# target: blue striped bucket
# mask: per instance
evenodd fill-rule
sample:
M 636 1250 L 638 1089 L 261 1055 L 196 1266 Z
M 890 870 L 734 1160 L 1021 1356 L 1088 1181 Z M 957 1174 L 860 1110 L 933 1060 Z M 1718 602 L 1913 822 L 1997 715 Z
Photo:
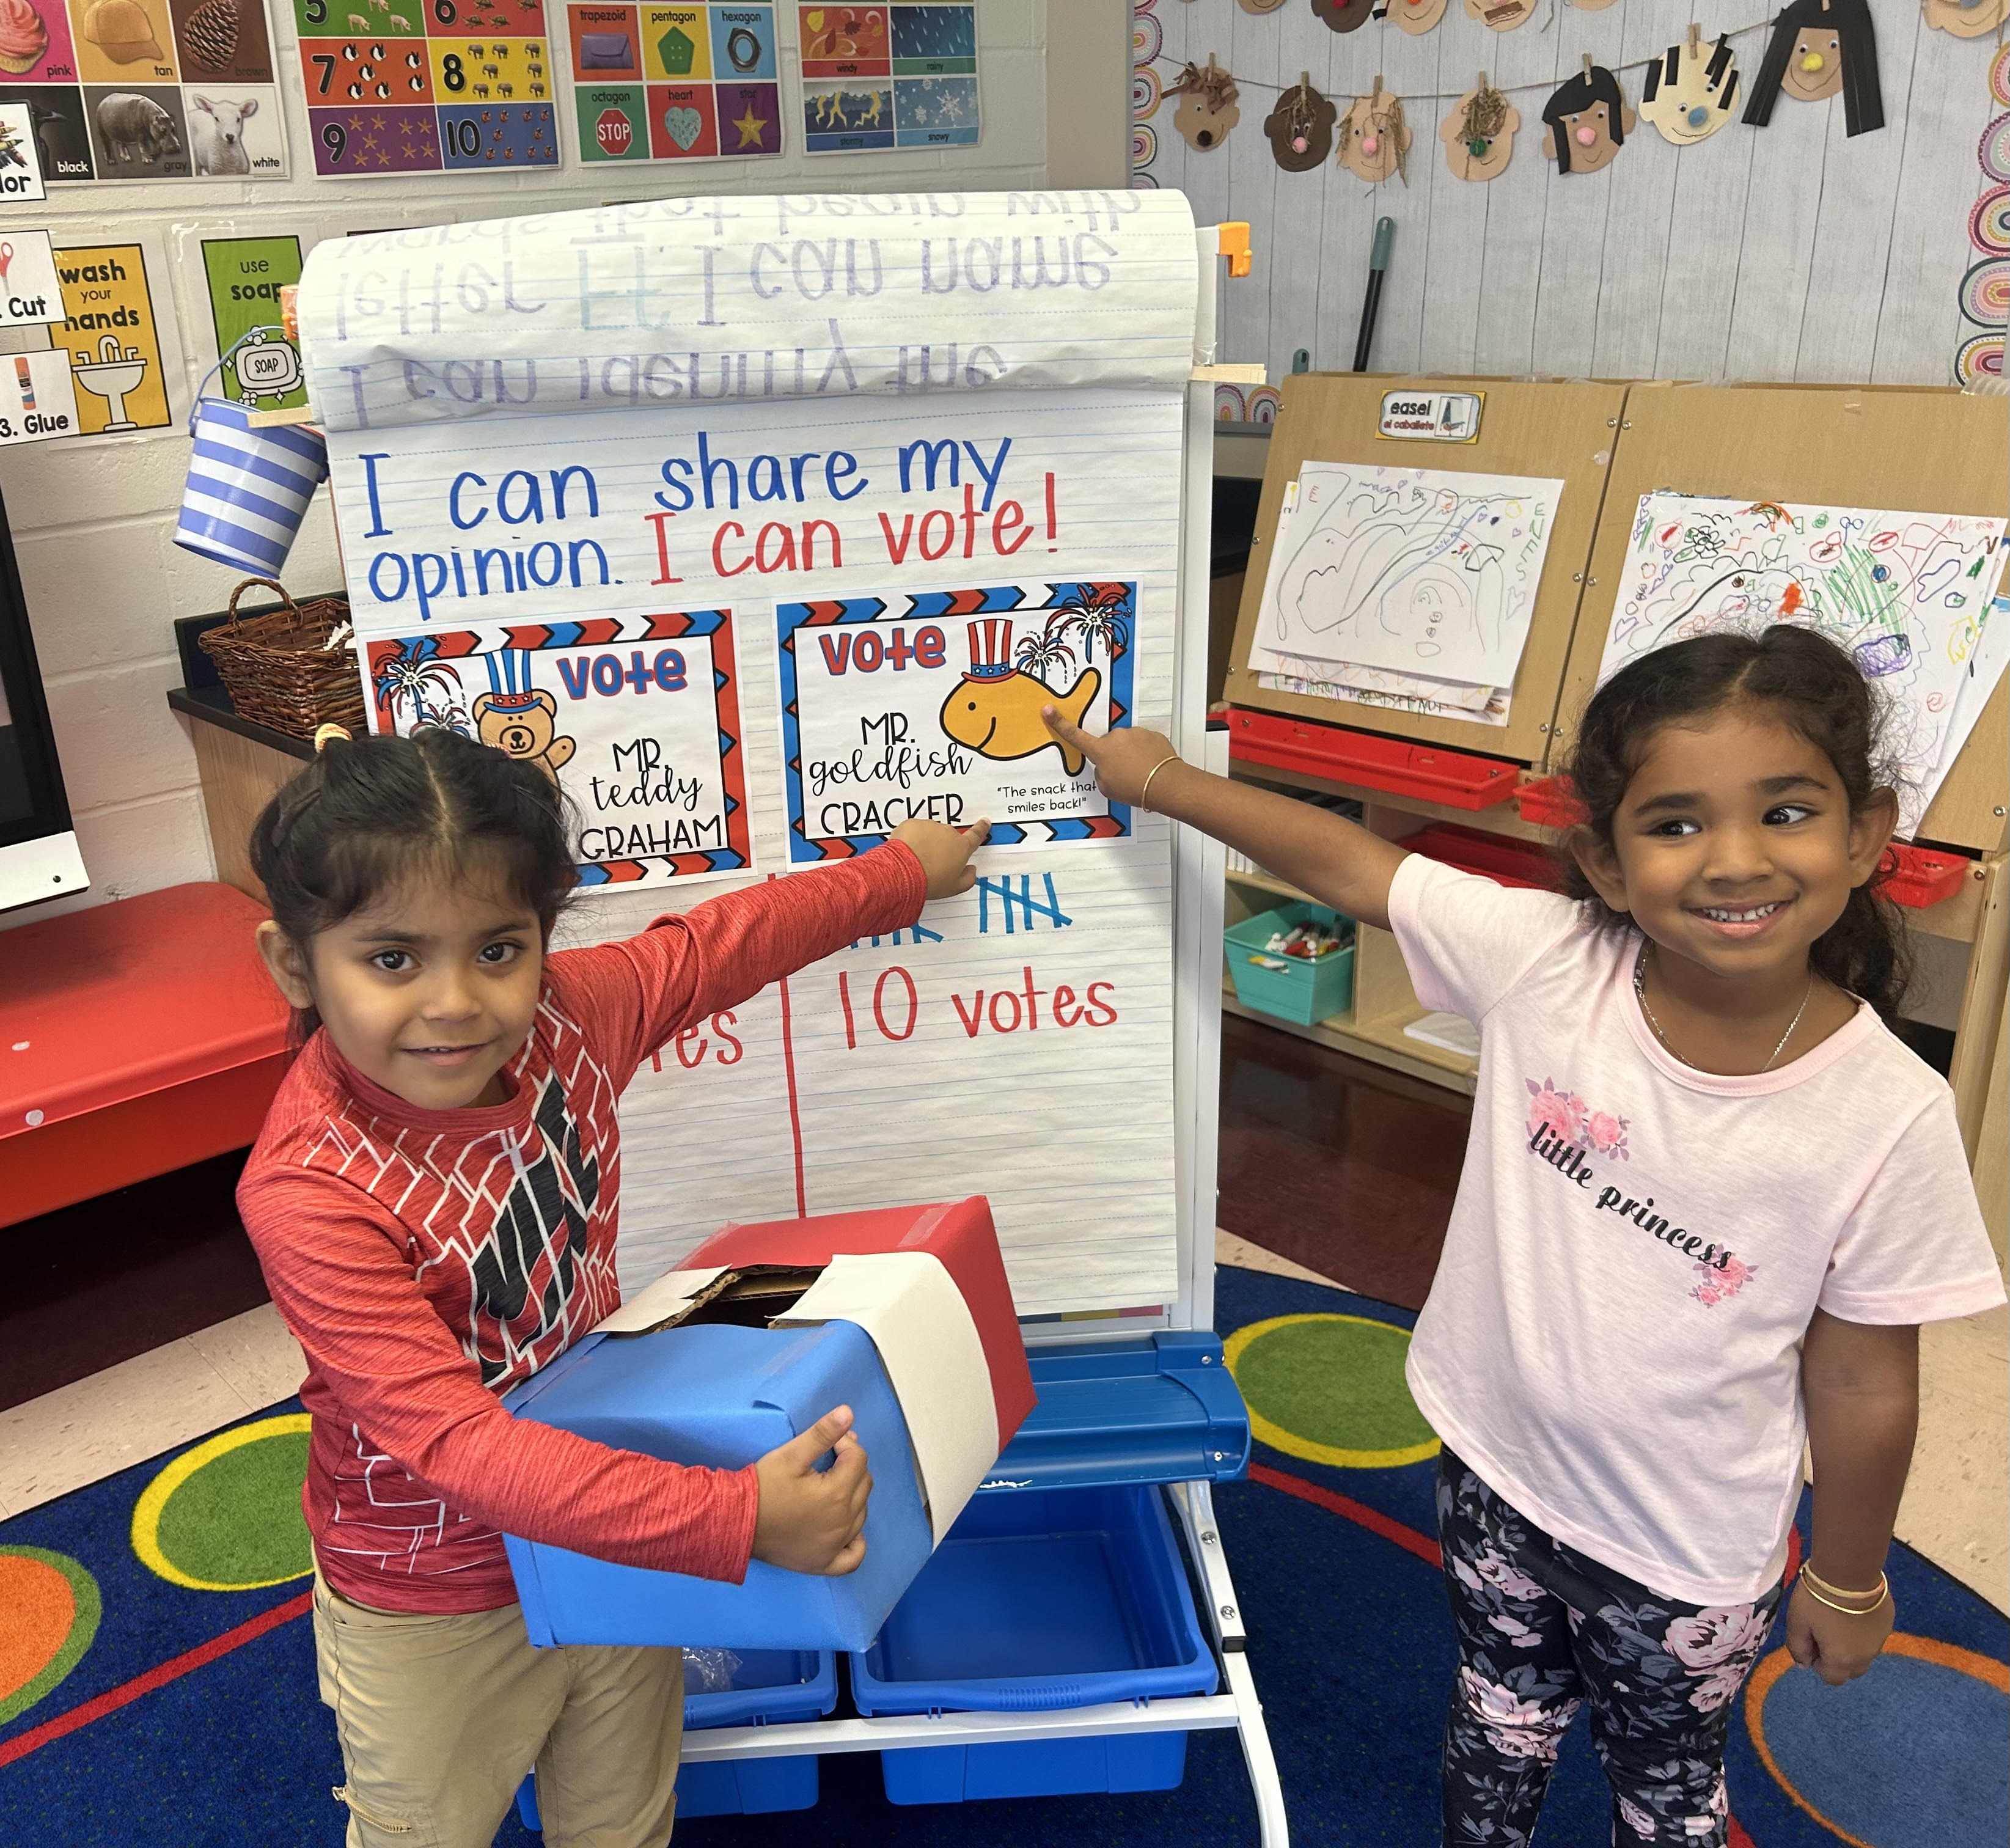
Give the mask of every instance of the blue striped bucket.
M 275 576 L 283 566 L 317 488 L 328 474 L 325 441 L 318 432 L 302 425 L 254 427 L 247 409 L 226 400 L 202 396 L 199 392 L 190 423 L 194 448 L 175 536 L 176 544 L 197 555 L 258 575 Z

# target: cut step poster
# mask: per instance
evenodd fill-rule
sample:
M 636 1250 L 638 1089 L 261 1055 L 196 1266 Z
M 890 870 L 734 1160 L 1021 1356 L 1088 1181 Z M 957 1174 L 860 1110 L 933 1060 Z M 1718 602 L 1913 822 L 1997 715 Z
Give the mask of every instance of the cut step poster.
M 47 183 L 282 179 L 288 173 L 287 156 L 264 0 L 0 0 L 0 104 L 26 105 Z
M 804 147 L 811 153 L 856 153 L 898 147 L 971 144 L 978 141 L 980 123 L 975 0 L 939 0 L 927 5 L 893 0 L 892 5 L 797 5 L 796 9 L 802 80 Z
M 1505 723 L 1508 694 L 1526 640 L 1562 482 L 1392 466 L 1367 467 L 1309 460 L 1286 495 L 1248 665 L 1265 684 L 1486 723 Z
M 581 160 L 588 163 L 757 158 L 780 155 L 785 149 L 775 8 L 766 0 L 740 0 L 736 4 L 670 5 L 587 4 L 572 0 L 566 12 L 574 83 L 574 108 Z
M 984 1192 L 993 1203 L 1021 1314 L 1163 1303 L 1176 1292 L 1170 826 L 1159 816 L 1112 813 L 1084 774 L 1032 734 L 1042 688 L 1083 701 L 1091 722 L 1170 723 L 1185 412 L 1199 273 L 1191 211 L 1178 195 L 1113 193 L 698 198 L 321 242 L 307 255 L 298 313 L 312 403 L 328 435 L 332 484 L 357 632 L 376 673 L 412 685 L 392 723 L 509 724 L 588 817 L 581 863 L 601 873 L 566 926 L 601 941 L 749 877 L 828 878 L 792 850 L 856 853 L 893 821 L 891 803 L 1025 807 L 976 858 L 977 885 L 888 939 L 862 940 L 666 1045 L 624 1095 L 623 1281 L 646 1284 L 723 1222 Z M 791 760 L 857 765 L 879 812 L 791 829 Z M 698 645 L 706 614 L 730 617 L 733 712 Z M 1019 286 L 965 286 L 970 249 L 993 251 Z M 922 779 L 911 755 L 926 748 L 953 777 Z M 438 310 L 400 316 L 403 292 L 423 293 Z
M 2010 657 L 2010 638 L 1992 617 L 1992 600 L 2003 567 L 2004 517 L 1744 502 L 1664 492 L 1642 496 L 1599 672 L 1601 681 L 1632 661 L 1667 644 L 1722 630 L 1753 634 L 1781 620 L 1817 628 L 1848 653 L 1883 698 L 1886 711 L 1884 746 L 1898 776 L 1902 833 L 1911 835 L 1940 787 Z

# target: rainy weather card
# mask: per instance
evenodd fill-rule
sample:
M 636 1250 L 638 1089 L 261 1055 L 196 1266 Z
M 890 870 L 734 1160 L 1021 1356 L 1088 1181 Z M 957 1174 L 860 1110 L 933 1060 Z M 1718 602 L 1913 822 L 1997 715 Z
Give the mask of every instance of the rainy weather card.
M 778 649 L 792 862 L 845 858 L 872 845 L 911 817 L 962 827 L 988 817 L 993 846 L 1032 846 L 1123 838 L 1131 833 L 1130 809 L 1099 794 L 1092 767 L 1049 733 L 1040 714 L 1048 703 L 1095 733 L 1131 722 L 1138 588 L 1135 581 L 1104 581 L 1017 585 L 777 603 Z
M 883 5 L 798 5 L 797 10 L 803 91 L 804 147 L 811 153 L 854 152 L 895 147 L 971 144 L 980 138 L 975 0 L 941 0 L 924 5 L 896 1 Z
M 583 890 L 683 883 L 748 870 L 752 862 L 731 612 L 716 609 L 669 613 L 638 613 L 386 638 L 367 643 L 368 697 L 375 730 L 407 734 L 424 726 L 449 729 L 534 764 L 569 794 L 577 809 L 579 878 Z

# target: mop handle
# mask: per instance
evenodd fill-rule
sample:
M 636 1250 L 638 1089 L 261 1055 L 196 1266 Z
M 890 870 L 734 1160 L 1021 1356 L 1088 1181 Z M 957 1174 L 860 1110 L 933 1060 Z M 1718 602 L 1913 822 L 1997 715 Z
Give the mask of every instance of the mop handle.
M 1351 370 L 1357 373 L 1366 372 L 1376 322 L 1383 279 L 1389 263 L 1394 226 L 1393 219 L 1386 216 L 1377 220 L 1373 243 L 1367 285 Z

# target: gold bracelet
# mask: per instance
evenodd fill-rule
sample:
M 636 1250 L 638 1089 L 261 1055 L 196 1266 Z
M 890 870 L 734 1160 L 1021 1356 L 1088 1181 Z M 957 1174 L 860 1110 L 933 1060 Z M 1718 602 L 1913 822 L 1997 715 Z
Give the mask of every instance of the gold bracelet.
M 1862 1617 L 1876 1614 L 1890 1596 L 1888 1583 L 1882 1588 L 1876 1601 L 1868 1606 L 1860 1607 L 1845 1605 L 1825 1595 L 1815 1584 L 1809 1583 L 1805 1587 L 1809 1596 L 1826 1606 L 1842 1614 Z M 1804 1569 L 1802 1576 L 1807 1577 Z
M 1852 1590 L 1842 1587 L 1827 1580 L 1814 1571 L 1810 1564 L 1803 1562 L 1801 1569 L 1801 1576 L 1811 1580 L 1814 1585 L 1838 1597 L 1848 1598 L 1873 1597 L 1879 1601 L 1888 1590 L 1888 1576 L 1880 1571 L 1879 1587 L 1872 1589 Z M 1870 1608 L 1877 1608 L 1874 1601 Z
M 1147 807 L 1146 798 L 1153 780 L 1158 773 L 1170 764 L 1180 761 L 1179 755 L 1176 751 L 1159 761 L 1147 774 L 1135 805 L 1142 809 Z

